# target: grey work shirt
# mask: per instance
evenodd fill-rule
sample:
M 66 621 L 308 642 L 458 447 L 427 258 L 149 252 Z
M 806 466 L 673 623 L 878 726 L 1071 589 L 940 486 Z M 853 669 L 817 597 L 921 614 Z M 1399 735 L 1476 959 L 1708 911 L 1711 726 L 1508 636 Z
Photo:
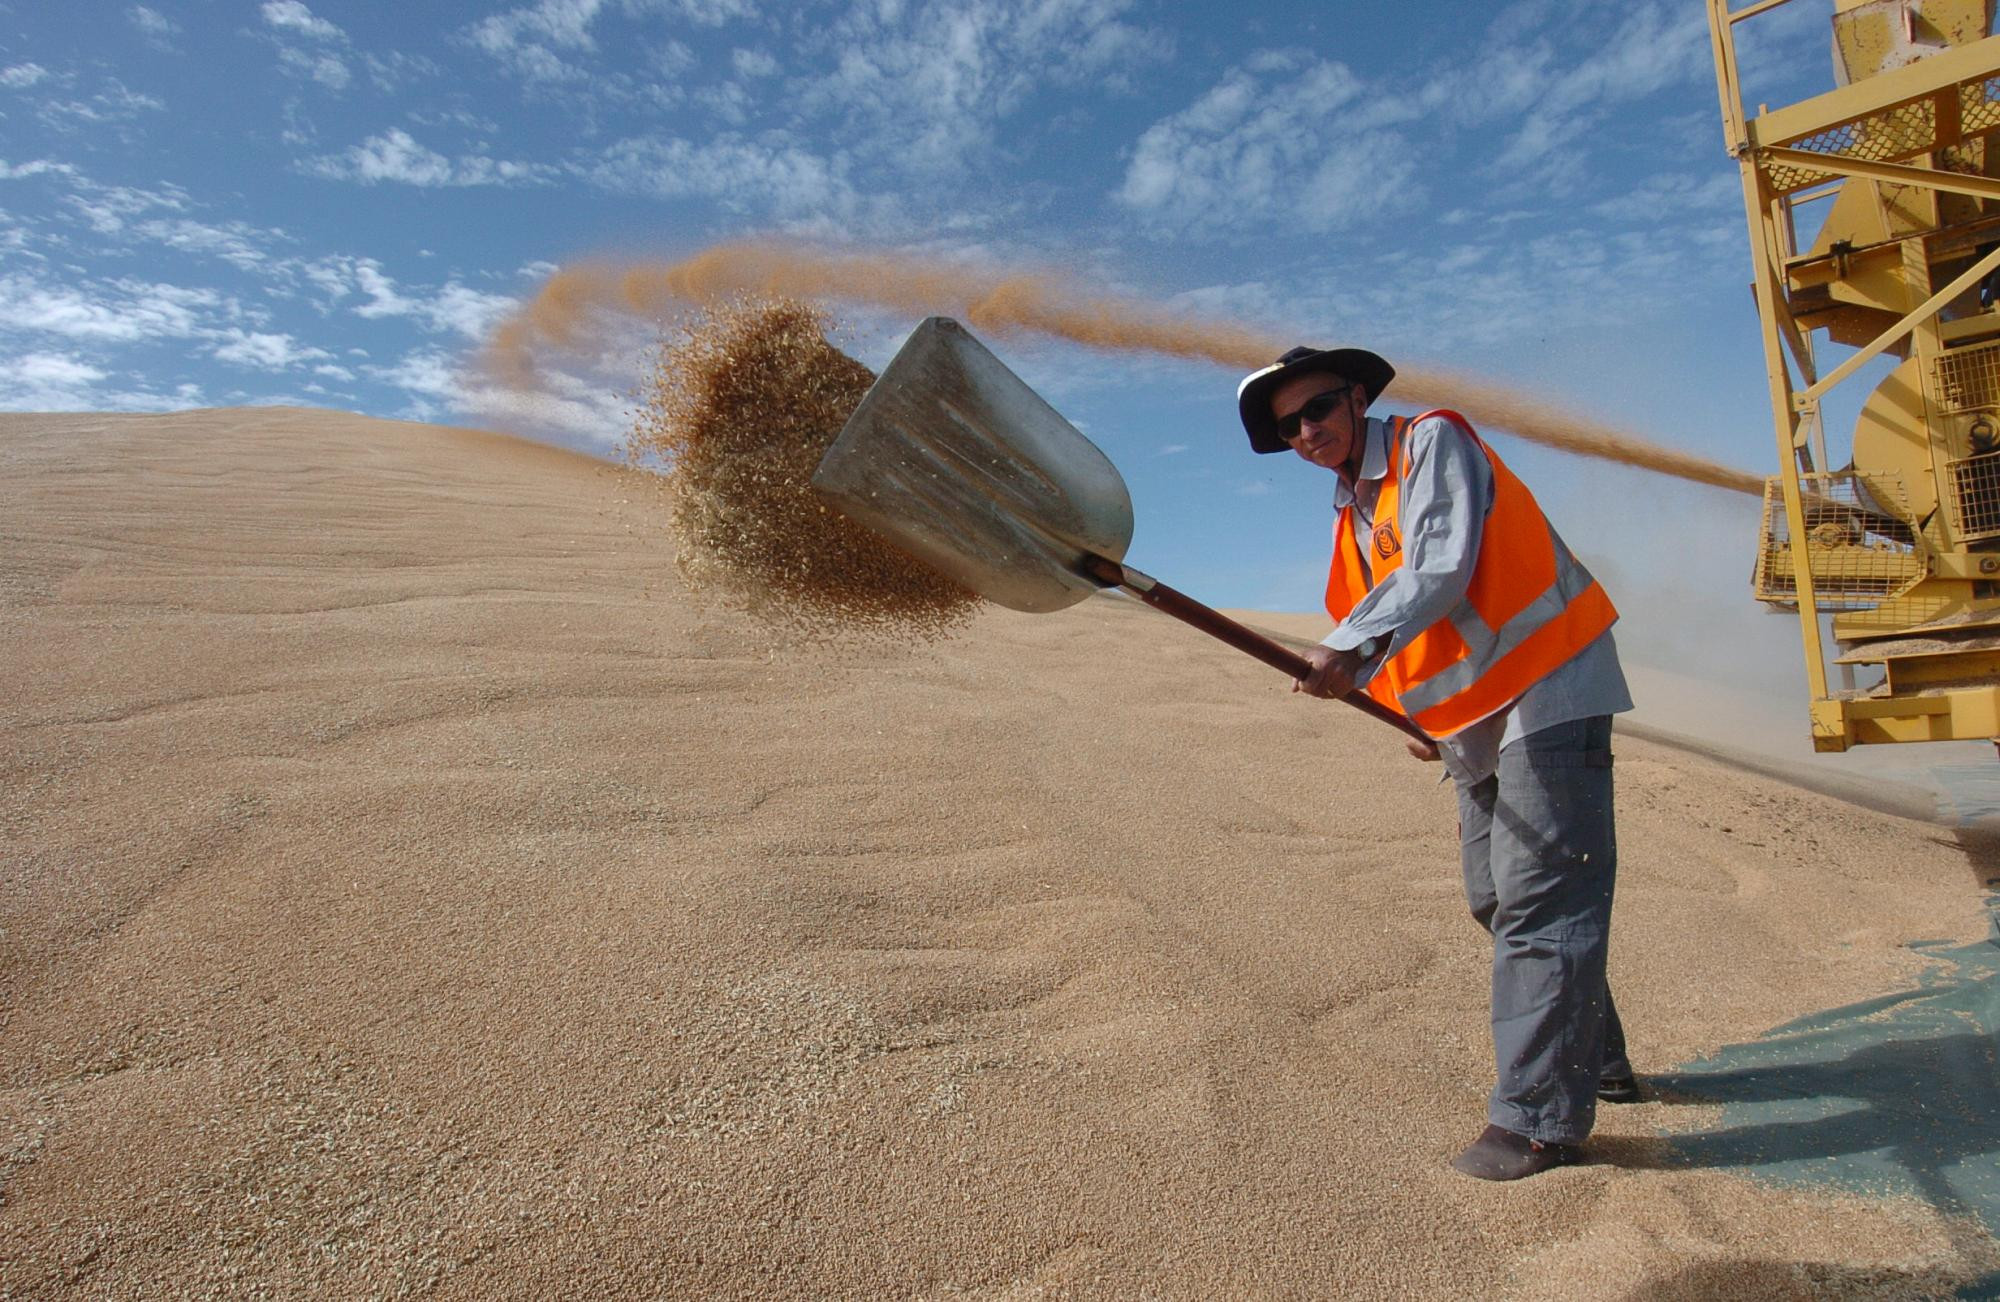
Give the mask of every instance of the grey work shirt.
M 1364 684 L 1387 658 L 1460 604 L 1470 582 L 1494 491 L 1491 464 L 1477 443 L 1452 421 L 1436 416 L 1416 423 L 1405 433 L 1397 521 L 1403 544 L 1403 564 L 1383 577 L 1322 642 L 1335 650 L 1351 650 L 1371 638 L 1388 635 L 1387 647 L 1362 672 Z M 1450 776 L 1462 785 L 1476 785 L 1496 771 L 1500 749 L 1521 737 L 1575 719 L 1630 710 L 1633 705 L 1609 629 L 1556 670 L 1533 685 L 1514 702 L 1436 744 Z M 1390 428 L 1386 421 L 1369 417 L 1365 423 L 1363 453 L 1357 476 L 1339 471 L 1333 497 L 1336 512 L 1352 505 L 1353 531 L 1365 556 L 1374 525 L 1374 512 L 1388 464 Z

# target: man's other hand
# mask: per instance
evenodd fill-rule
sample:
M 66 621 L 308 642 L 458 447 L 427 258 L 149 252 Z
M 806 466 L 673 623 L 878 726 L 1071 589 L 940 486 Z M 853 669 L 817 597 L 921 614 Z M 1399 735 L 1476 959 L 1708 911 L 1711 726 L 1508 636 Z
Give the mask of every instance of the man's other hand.
M 1338 651 L 1320 644 L 1303 653 L 1313 670 L 1303 679 L 1294 681 L 1293 689 L 1324 699 L 1336 699 L 1347 695 L 1354 690 L 1356 676 L 1364 662 L 1354 651 Z
M 1441 758 L 1435 741 L 1420 741 L 1414 738 L 1405 737 L 1405 747 L 1412 757 L 1425 762 L 1437 762 Z

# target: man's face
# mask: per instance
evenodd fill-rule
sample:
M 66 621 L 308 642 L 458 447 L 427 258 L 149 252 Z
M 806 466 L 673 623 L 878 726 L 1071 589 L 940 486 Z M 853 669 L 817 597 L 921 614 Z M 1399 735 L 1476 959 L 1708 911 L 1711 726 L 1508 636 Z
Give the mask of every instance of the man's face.
M 1271 398 L 1271 410 L 1292 449 L 1305 460 L 1333 471 L 1345 466 L 1359 450 L 1364 423 L 1365 401 L 1362 391 L 1337 375 L 1313 373 L 1291 377 L 1275 390 Z M 1331 408 L 1318 421 L 1301 416 L 1295 421 L 1290 419 L 1305 408 L 1323 395 L 1334 395 Z

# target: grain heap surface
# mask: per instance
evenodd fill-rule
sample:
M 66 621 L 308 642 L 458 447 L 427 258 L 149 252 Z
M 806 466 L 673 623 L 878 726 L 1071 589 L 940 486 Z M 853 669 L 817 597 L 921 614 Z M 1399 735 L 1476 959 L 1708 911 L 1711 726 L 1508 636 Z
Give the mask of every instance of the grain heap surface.
M 1660 1133 L 1727 1129 L 1715 1110 L 1666 1096 L 1602 1114 L 1585 1164 L 1496 1188 L 1445 1165 L 1485 1122 L 1490 944 L 1461 898 L 1451 792 L 1372 720 L 1288 691 L 1282 675 L 1110 597 L 1042 616 L 986 607 L 969 635 L 901 655 L 840 655 L 804 674 L 753 624 L 693 606 L 664 545 L 635 524 L 620 467 L 506 437 L 292 408 L 144 416 L 0 414 L 0 1298 L 1379 1298 L 1781 1299 L 1938 1296 L 2000 1267 L 1992 1238 L 1942 1204 L 1773 1189 L 1680 1158 Z M 1620 858 L 1611 976 L 1643 1075 L 1812 1012 L 1906 989 L 1928 963 L 1907 941 L 1984 935 L 1978 891 L 2000 860 L 1937 827 L 1852 807 L 1699 756 L 1619 738 Z
M 934 640 L 965 624 L 979 603 L 977 597 L 892 547 L 827 505 L 810 487 L 812 472 L 875 378 L 870 370 L 830 344 L 822 311 L 795 299 L 733 299 L 697 310 L 659 349 L 626 450 L 632 461 L 662 466 L 680 570 L 692 590 L 719 597 L 806 639 L 868 637 Z

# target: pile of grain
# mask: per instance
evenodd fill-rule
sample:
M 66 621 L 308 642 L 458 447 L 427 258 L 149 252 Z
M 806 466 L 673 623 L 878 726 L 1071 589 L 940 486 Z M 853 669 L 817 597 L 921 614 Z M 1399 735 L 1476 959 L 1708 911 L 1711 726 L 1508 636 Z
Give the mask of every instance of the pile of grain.
M 980 600 L 841 515 L 812 491 L 809 478 L 874 379 L 873 372 L 829 343 L 825 313 L 799 299 L 743 299 L 716 301 L 687 318 L 659 348 L 626 449 L 629 460 L 661 469 L 681 571 L 692 589 L 749 611 L 805 640 L 876 636 L 934 641 L 966 623 Z
M 0 1298 L 1015 1298 L 1939 1298 L 2000 1265 L 1945 1184 L 1904 1209 L 1739 1181 L 1739 1166 L 1677 1165 L 1659 1132 L 1696 1130 L 1807 1159 L 1839 1151 L 1824 1127 L 1741 1125 L 1668 1097 L 1601 1114 L 1590 1163 L 1498 1188 L 1444 1165 L 1485 1123 L 1489 941 L 1461 902 L 1451 794 L 1377 728 L 1290 692 L 1247 656 L 1142 653 L 1160 617 L 1130 601 L 1091 601 L 1047 616 L 996 609 L 951 645 L 802 675 L 758 664 L 755 631 L 691 611 L 666 555 L 624 533 L 626 486 L 592 459 L 495 435 L 294 408 L 146 415 L 0 415 L 7 541 L 0 559 L 0 991 Z M 1911 939 L 1982 937 L 1991 850 L 1635 738 L 1619 742 L 1621 859 L 1613 976 L 1641 1070 L 1652 1074 L 1819 1009 L 1910 989 L 1933 961 Z M 1912 1174 L 1991 1169 L 1944 1124 L 1929 1145 L 1904 1145 Z M 1912 1067 L 1939 1116 L 1986 1117 L 1993 1105 Z M 1270 775 L 1367 774 L 1368 799 L 1344 801 Z M 1848 1125 L 1910 1115 L 1856 1095 Z M 1875 1054 L 1852 1065 L 1879 1083 L 1907 1058 Z M 1773 1088 L 1834 1089 L 1835 1063 Z M 1989 1063 L 1965 1026 L 1932 1041 Z

